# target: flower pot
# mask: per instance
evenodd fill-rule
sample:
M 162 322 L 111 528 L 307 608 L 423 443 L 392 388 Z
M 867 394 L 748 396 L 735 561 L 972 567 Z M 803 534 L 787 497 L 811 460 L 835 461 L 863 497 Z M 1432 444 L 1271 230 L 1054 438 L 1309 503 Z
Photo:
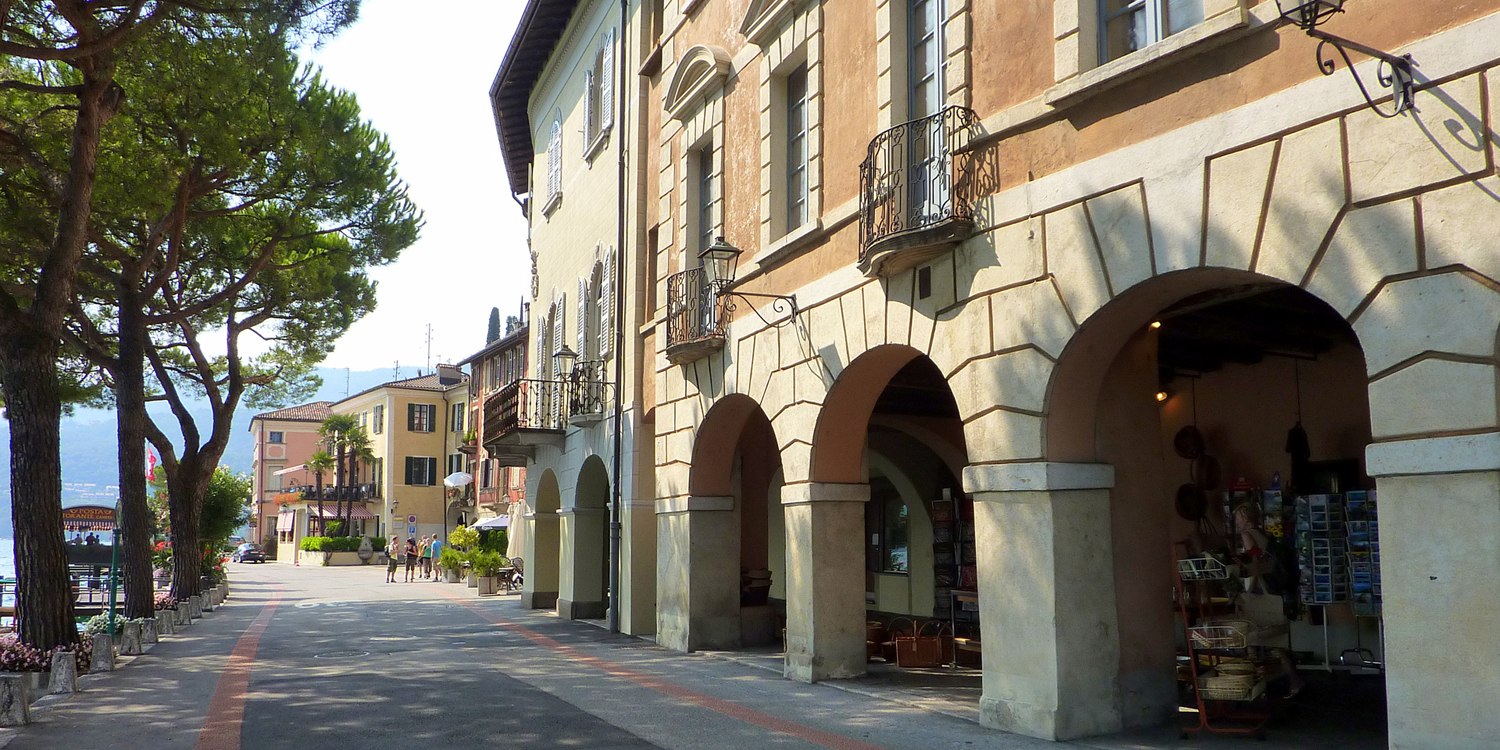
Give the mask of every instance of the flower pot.
M 498 590 L 498 577 L 494 576 L 481 576 L 477 578 L 477 595 L 481 596 L 492 595 L 496 594 Z
M 475 574 L 472 570 L 468 570 L 466 576 L 467 587 L 473 588 L 477 587 L 477 578 Z
M 446 583 L 460 583 L 460 576 L 459 571 L 452 569 L 445 569 L 444 572 Z

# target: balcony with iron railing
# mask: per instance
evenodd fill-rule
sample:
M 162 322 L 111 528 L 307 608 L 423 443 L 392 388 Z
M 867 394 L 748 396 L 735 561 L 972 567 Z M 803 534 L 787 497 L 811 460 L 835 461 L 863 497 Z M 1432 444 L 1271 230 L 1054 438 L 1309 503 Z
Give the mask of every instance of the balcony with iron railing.
M 724 291 L 725 282 L 710 281 L 703 267 L 687 269 L 667 278 L 667 323 L 666 356 L 672 363 L 681 364 L 700 359 L 722 349 L 725 341 L 725 331 L 732 308 Z
M 559 380 L 522 379 L 509 384 L 485 400 L 481 441 L 490 458 L 497 459 L 501 466 L 524 466 L 535 454 L 535 448 L 541 444 L 562 448 L 567 428 L 571 425 L 588 426 L 603 421 L 613 385 L 604 381 L 604 361 L 579 361 L 567 378 Z
M 324 501 L 337 500 L 361 500 L 378 499 L 381 495 L 379 483 L 360 483 L 341 487 L 326 485 L 322 489 L 322 496 Z M 318 493 L 316 485 L 308 485 L 300 488 L 301 500 L 318 500 Z
M 950 249 L 975 233 L 971 159 L 966 150 L 979 119 L 973 110 L 959 106 L 951 106 L 933 115 L 903 123 L 878 134 L 869 145 L 866 159 L 861 163 L 860 244 L 859 268 L 868 276 L 888 276 L 918 265 Z

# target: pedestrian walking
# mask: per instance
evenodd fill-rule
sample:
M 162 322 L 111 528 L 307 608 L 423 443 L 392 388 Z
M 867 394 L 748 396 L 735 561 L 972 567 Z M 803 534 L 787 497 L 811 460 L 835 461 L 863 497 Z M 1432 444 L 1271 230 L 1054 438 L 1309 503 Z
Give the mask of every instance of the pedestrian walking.
M 434 536 L 431 545 L 431 555 L 434 571 L 433 580 L 442 580 L 443 569 L 441 561 L 441 552 L 444 546 L 444 542 L 439 537 Z
M 432 547 L 433 535 L 424 535 L 421 548 L 422 566 L 422 578 L 431 578 L 432 574 Z
M 413 582 L 415 575 L 415 569 L 419 559 L 419 550 L 415 538 L 409 537 L 406 542 L 405 547 L 405 582 Z
M 398 535 L 392 534 L 388 540 L 387 549 L 388 562 L 387 567 L 387 575 L 386 582 L 396 582 L 395 578 L 399 562 L 401 557 L 402 548 Z

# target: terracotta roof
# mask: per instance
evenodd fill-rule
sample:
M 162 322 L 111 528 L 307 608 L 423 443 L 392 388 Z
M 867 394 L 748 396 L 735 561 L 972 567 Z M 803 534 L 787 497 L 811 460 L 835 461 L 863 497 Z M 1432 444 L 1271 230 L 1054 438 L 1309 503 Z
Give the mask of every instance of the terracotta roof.
M 320 422 L 331 414 L 332 401 L 318 401 L 310 403 L 258 414 L 253 417 L 254 420 L 274 420 Z
M 455 366 L 464 366 L 491 354 L 513 346 L 524 345 L 529 334 L 529 325 L 521 325 L 509 335 L 492 342 L 474 354 L 458 362 Z
M 386 382 L 347 397 L 336 403 L 343 403 L 384 388 L 398 388 L 402 389 L 431 391 L 441 393 L 467 383 L 468 375 L 460 372 L 460 378 L 455 382 L 445 384 L 441 382 L 440 372 L 434 372 L 422 376 Z

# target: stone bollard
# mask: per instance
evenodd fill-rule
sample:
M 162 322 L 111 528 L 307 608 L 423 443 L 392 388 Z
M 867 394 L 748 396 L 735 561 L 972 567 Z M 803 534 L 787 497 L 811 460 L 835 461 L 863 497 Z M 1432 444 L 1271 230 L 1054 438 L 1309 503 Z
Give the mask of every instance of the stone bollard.
M 226 580 L 218 585 L 218 589 L 219 587 L 221 601 L 229 598 L 229 586 Z
M 191 625 L 191 610 L 189 605 L 185 600 L 176 604 L 175 615 L 175 625 L 179 628 L 185 627 Z
M 202 616 L 201 599 L 196 596 L 188 596 L 189 615 L 190 619 L 200 619 Z
M 159 642 L 159 631 L 158 633 L 159 618 L 153 617 L 145 620 L 142 624 L 142 646 L 147 645 L 155 644 Z
M 173 626 L 175 619 L 175 612 L 171 610 L 156 610 L 156 617 L 158 638 L 168 635 L 176 633 Z
M 211 593 L 205 592 L 199 596 L 200 604 L 200 609 L 204 612 L 210 612 L 214 609 Z
M 142 622 L 127 621 L 124 625 L 121 632 L 121 643 L 120 654 L 125 655 L 139 655 L 143 654 Z
M 0 673 L 0 726 L 11 727 L 30 724 L 30 687 L 33 676 L 29 673 Z
M 105 633 L 98 633 L 93 638 L 93 648 L 89 674 L 109 672 L 114 670 L 114 649 L 111 637 Z
M 53 653 L 50 682 L 47 690 L 48 694 L 70 694 L 78 691 L 77 656 L 74 652 L 58 650 Z

